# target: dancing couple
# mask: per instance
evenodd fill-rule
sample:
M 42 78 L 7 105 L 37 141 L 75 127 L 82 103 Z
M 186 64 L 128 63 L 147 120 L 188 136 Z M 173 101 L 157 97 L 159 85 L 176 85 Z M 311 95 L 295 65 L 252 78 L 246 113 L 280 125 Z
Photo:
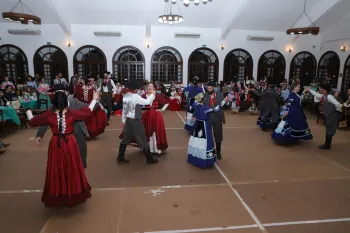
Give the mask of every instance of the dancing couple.
M 144 153 L 146 157 L 147 164 L 153 164 L 158 163 L 158 160 L 153 157 L 152 153 L 162 149 L 166 149 L 167 145 L 160 143 L 163 135 L 165 138 L 165 128 L 163 125 L 163 130 L 157 131 L 155 126 L 160 123 L 154 122 L 163 118 L 158 116 L 156 111 L 153 107 L 159 104 L 154 101 L 157 95 L 152 84 L 149 84 L 149 89 L 147 95 L 144 95 L 145 99 L 135 92 L 142 87 L 143 83 L 137 79 L 129 82 L 126 86 L 130 91 L 123 96 L 123 101 L 122 122 L 124 125 L 123 133 L 120 137 L 121 141 L 117 160 L 118 164 L 124 164 L 129 163 L 129 160 L 125 159 L 125 153 L 127 145 L 131 143 L 134 140 Z M 142 116 L 141 112 L 142 106 L 146 106 L 150 105 L 148 112 Z M 148 125 L 146 131 L 143 121 Z M 160 149 L 159 145 L 165 146 Z M 152 146 L 152 150 L 151 152 L 150 142 Z
M 92 100 L 89 105 L 82 103 L 75 99 L 68 101 L 67 92 L 66 87 L 62 84 L 56 84 L 50 92 L 55 92 L 52 108 L 45 112 L 39 116 L 33 117 L 31 110 L 27 110 L 26 113 L 31 127 L 42 126 L 38 133 L 37 142 L 41 142 L 43 135 L 49 125 L 53 134 L 50 142 L 48 152 L 47 168 L 44 188 L 42 196 L 42 202 L 48 207 L 71 207 L 81 203 L 91 197 L 91 188 L 85 175 L 84 168 L 86 165 L 86 143 L 85 138 L 87 131 L 84 121 L 92 114 L 98 99 L 98 94 L 95 92 Z
M 228 100 L 220 93 L 215 91 L 216 83 L 212 81 L 208 83 L 207 88 L 208 94 L 200 93 L 195 96 L 194 101 L 191 107 L 192 111 L 192 116 L 191 120 L 193 127 L 192 134 L 189 141 L 188 152 L 188 162 L 195 166 L 202 168 L 210 168 L 214 166 L 216 159 L 221 160 L 221 145 L 223 138 L 223 124 L 225 124 L 225 119 L 224 112 L 222 108 Z M 212 130 L 214 131 L 215 145 L 213 139 Z

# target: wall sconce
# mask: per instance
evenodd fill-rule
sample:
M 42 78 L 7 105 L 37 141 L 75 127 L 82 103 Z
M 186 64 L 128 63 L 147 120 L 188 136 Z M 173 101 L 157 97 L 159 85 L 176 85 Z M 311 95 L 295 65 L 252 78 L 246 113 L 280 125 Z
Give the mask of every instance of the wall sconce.
M 340 50 L 342 51 L 340 52 L 345 52 L 346 48 L 345 46 L 341 46 Z
M 70 40 L 67 45 L 68 47 L 72 47 L 71 46 Z
M 290 52 L 288 53 L 292 53 L 293 50 L 291 46 L 288 51 Z
M 225 47 L 224 46 L 223 44 L 221 47 L 221 48 L 223 51 Z

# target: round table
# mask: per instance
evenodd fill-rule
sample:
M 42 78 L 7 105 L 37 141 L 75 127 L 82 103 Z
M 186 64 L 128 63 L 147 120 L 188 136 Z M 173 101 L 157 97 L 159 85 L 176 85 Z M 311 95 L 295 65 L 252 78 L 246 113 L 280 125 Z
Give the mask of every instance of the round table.
M 21 124 L 20 120 L 17 114 L 15 109 L 13 107 L 9 106 L 0 106 L 0 110 L 2 110 L 4 119 L 1 119 L 2 117 L 0 116 L 0 120 L 6 121 L 9 120 L 13 121 L 16 125 L 21 125 Z
M 21 103 L 21 108 L 30 109 L 36 109 L 37 107 L 37 101 L 33 100 L 29 101 L 23 101 L 19 102 Z

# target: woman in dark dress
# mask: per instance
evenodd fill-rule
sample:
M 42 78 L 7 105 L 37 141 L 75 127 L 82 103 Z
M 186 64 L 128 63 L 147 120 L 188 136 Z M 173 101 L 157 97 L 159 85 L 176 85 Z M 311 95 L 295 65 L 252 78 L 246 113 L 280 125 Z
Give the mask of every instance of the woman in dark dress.
M 37 117 L 33 117 L 31 110 L 27 110 L 27 114 L 30 126 L 35 127 L 39 126 L 50 125 L 53 135 L 50 141 L 48 152 L 47 166 L 45 183 L 42 197 L 42 201 L 46 207 L 71 207 L 81 203 L 91 197 L 90 186 L 85 175 L 78 145 L 73 133 L 74 127 L 74 122 L 84 120 L 90 116 L 98 97 L 95 92 L 94 99 L 88 107 L 78 110 L 68 110 L 68 102 L 66 93 L 60 91 L 55 93 L 54 100 L 54 110 L 49 110 Z
M 292 86 L 293 90 L 289 96 L 286 101 L 288 109 L 284 112 L 283 116 L 283 120 L 280 124 L 278 128 L 273 132 L 271 136 L 277 143 L 285 145 L 293 144 L 300 140 L 309 140 L 313 139 L 311 132 L 306 120 L 306 117 L 303 111 L 301 103 L 302 101 L 302 97 L 298 95 L 300 88 L 300 83 L 293 83 Z
M 208 114 L 211 112 L 216 112 L 220 110 L 220 107 L 212 108 L 203 104 L 204 97 L 204 93 L 199 93 L 195 98 L 195 102 L 193 103 L 194 113 L 193 117 L 194 125 L 194 129 L 189 141 L 188 150 L 188 157 L 187 161 L 193 165 L 204 169 L 213 167 L 216 161 L 216 155 L 213 137 L 212 132 L 212 127 L 210 123 L 209 116 Z

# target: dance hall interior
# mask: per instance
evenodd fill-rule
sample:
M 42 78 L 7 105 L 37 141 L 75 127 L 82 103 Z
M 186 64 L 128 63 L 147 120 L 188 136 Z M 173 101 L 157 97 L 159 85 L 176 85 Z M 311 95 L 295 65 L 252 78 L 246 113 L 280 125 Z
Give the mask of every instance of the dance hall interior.
M 350 233 L 350 52 L 350 0 L 60 0 L 0 0 L 0 39 L 0 232 L 5 233 L 300 233 Z

